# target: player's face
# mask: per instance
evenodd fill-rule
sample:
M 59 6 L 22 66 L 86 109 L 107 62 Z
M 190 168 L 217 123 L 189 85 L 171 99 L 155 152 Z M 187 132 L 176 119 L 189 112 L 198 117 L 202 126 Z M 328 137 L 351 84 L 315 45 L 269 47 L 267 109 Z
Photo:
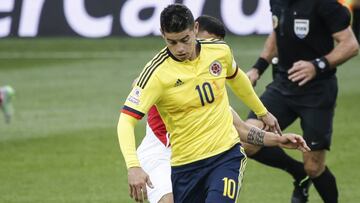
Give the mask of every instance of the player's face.
M 196 58 L 196 38 L 197 26 L 195 26 L 194 29 L 189 29 L 189 28 L 181 32 L 176 33 L 172 33 L 162 32 L 163 36 L 168 48 L 170 51 L 178 60 L 183 61 L 188 60 L 192 60 Z

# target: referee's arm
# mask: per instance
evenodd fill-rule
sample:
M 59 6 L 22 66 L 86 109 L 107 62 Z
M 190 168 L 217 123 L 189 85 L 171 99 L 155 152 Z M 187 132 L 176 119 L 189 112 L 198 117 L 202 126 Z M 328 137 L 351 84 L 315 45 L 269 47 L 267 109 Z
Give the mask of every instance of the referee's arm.
M 337 32 L 332 35 L 337 44 L 333 50 L 328 54 L 325 57 L 328 61 L 331 69 L 343 63 L 354 56 L 358 55 L 359 45 L 352 30 L 350 26 L 345 29 L 341 31 Z

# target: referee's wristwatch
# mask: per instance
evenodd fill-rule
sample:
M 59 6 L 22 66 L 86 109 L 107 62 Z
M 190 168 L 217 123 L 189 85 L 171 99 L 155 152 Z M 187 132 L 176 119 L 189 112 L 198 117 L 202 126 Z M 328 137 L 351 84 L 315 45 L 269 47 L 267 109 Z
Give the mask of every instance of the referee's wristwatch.
M 319 57 L 321 58 L 316 58 L 316 59 L 311 61 L 311 62 L 315 67 L 317 75 L 318 74 L 324 73 L 330 70 L 330 66 L 328 60 L 324 57 Z

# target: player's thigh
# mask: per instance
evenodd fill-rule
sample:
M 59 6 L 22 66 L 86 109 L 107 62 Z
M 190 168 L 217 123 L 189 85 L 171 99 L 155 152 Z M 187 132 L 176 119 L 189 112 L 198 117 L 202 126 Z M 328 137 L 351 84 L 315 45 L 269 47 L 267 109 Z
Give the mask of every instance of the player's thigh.
M 175 203 L 196 202 L 204 202 L 206 193 L 206 190 L 204 180 L 210 169 L 206 168 L 205 169 L 200 167 L 198 168 L 191 168 L 191 170 L 182 170 L 185 168 L 182 166 L 179 172 L 179 167 L 173 167 L 171 177 L 173 189 L 173 197 Z
M 157 166 L 150 169 L 146 167 L 145 172 L 147 172 L 154 187 L 155 188 L 151 188 L 147 187 L 148 194 L 148 198 L 150 202 L 151 203 L 157 203 L 166 195 L 170 193 L 172 193 L 171 172 L 170 162 L 158 163 L 158 165 Z
M 138 152 L 141 166 L 146 173 L 148 174 L 151 181 L 154 187 L 155 188 L 151 188 L 147 187 L 148 197 L 150 203 L 158 203 L 163 196 L 167 194 L 172 193 L 171 172 L 170 159 L 170 153 L 171 153 L 170 149 L 163 147 L 161 148 L 154 145 L 153 150 L 154 151 L 148 150 Z
M 316 150 L 318 151 L 313 151 L 307 152 L 303 154 L 304 166 L 304 168 L 308 175 L 313 178 L 316 177 L 317 177 L 325 170 L 326 158 L 326 150 Z
M 332 133 L 333 131 L 333 127 L 334 107 L 330 108 L 303 108 L 299 109 L 299 112 L 301 121 L 301 125 L 303 132 L 303 136 L 306 142 L 313 152 L 314 151 L 321 150 L 330 149 Z
M 265 92 L 260 96 L 260 99 L 269 112 L 273 114 L 277 119 L 279 123 L 281 129 L 285 129 L 287 127 L 293 122 L 294 122 L 297 117 L 297 115 L 295 111 L 293 111 L 291 106 L 289 103 L 287 98 L 277 91 L 273 89 L 269 88 L 267 88 Z M 250 112 L 248 116 L 248 121 L 245 122 L 253 122 L 255 121 L 250 121 L 250 119 L 257 119 L 257 116 L 253 113 L 255 112 Z M 264 126 L 259 123 L 254 123 L 259 127 Z
M 159 203 L 174 203 L 173 194 L 171 193 L 167 193 L 169 194 L 165 194 L 158 202 Z
M 219 166 L 213 170 L 209 176 L 206 184 L 208 188 L 207 196 L 205 202 L 208 203 L 231 203 L 238 202 L 239 200 L 240 191 L 243 177 L 246 164 L 246 157 L 239 159 L 234 159 L 223 164 L 223 165 Z

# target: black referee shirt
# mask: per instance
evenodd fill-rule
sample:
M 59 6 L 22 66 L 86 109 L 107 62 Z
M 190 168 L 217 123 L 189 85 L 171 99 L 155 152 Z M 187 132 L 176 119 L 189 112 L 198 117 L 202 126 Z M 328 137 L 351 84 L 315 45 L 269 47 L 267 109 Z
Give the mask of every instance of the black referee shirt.
M 350 24 L 350 15 L 347 9 L 340 4 L 335 0 L 270 0 L 271 11 L 273 16 L 273 24 L 276 34 L 279 59 L 279 70 L 285 72 L 292 67 L 293 63 L 299 60 L 311 60 L 328 54 L 334 47 L 334 42 L 332 36 L 332 34 L 347 28 Z
M 288 80 L 288 76 L 287 72 L 292 66 L 296 62 L 300 60 L 312 60 L 325 55 L 332 51 L 334 47 L 334 42 L 332 34 L 345 29 L 350 25 L 350 15 L 349 11 L 335 0 L 270 0 L 270 3 L 273 21 L 273 26 L 276 33 L 277 48 L 279 60 L 277 67 L 275 71 L 274 80 L 268 87 L 276 89 L 286 95 L 291 95 L 318 94 L 324 92 L 324 87 L 328 86 L 332 83 L 331 88 L 336 89 L 338 84 L 333 76 L 336 71 L 336 68 L 324 74 L 319 75 L 305 85 L 300 87 L 298 84 Z M 324 79 L 331 79 L 331 81 L 328 80 L 324 81 Z

